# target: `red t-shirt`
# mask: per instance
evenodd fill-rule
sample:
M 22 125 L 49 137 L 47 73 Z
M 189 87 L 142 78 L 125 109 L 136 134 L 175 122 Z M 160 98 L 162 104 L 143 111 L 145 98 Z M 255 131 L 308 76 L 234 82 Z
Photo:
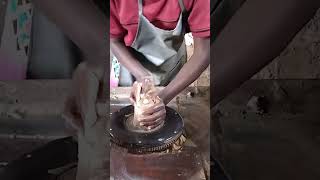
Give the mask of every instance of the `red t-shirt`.
M 127 46 L 131 46 L 135 38 L 137 32 L 138 20 L 138 0 L 110 0 L 110 34 L 111 38 L 124 38 L 124 41 Z M 161 29 L 170 30 L 175 28 L 177 24 L 181 10 L 178 0 L 143 0 L 143 14 L 152 24 Z M 189 13 L 188 22 L 190 29 L 194 37 L 206 38 L 210 36 L 210 0 L 184 0 L 184 4 L 186 8 Z

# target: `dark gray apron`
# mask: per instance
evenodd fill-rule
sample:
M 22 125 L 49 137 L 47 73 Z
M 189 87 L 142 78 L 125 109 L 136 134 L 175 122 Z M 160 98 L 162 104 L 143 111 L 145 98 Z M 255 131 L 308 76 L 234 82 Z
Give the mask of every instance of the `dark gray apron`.
M 152 24 L 143 14 L 143 0 L 138 0 L 139 14 L 139 20 L 136 37 L 131 47 L 132 52 L 137 59 L 150 73 L 154 78 L 155 85 L 160 86 L 165 86 L 172 80 L 182 67 L 185 62 L 187 58 L 186 53 L 186 46 L 184 42 L 185 28 L 185 23 L 183 20 L 183 15 L 186 10 L 182 0 L 179 0 L 179 4 L 181 9 L 180 17 L 176 26 L 174 30 L 164 30 L 157 27 Z M 122 65 L 120 69 L 120 73 L 119 82 L 120 86 L 130 86 L 134 83 L 134 79 L 128 70 Z

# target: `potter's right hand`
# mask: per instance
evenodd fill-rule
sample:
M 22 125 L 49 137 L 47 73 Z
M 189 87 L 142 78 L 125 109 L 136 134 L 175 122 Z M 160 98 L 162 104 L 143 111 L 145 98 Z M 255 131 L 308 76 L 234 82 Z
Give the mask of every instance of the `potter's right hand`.
M 103 75 L 104 75 L 103 69 L 97 68 L 99 67 L 90 66 L 85 63 L 81 63 L 77 68 L 74 73 L 72 83 L 72 92 L 65 102 L 64 110 L 62 115 L 66 122 L 68 126 L 72 128 L 71 130 L 76 131 L 83 131 L 85 126 L 92 126 L 96 121 L 98 116 L 96 110 L 96 106 L 98 95 L 98 93 L 103 93 L 102 90 Z
M 165 105 L 161 99 L 157 96 L 156 99 L 156 103 L 153 104 L 153 105 L 146 108 L 142 110 L 142 112 L 138 119 L 140 125 L 145 126 L 148 130 L 153 129 L 157 127 L 162 124 L 165 120 L 166 116 L 166 112 Z

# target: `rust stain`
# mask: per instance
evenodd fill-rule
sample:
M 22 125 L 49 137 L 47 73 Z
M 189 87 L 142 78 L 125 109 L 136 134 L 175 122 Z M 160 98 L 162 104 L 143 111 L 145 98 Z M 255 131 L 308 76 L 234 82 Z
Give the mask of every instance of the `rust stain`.
M 186 180 L 197 177 L 196 179 L 202 179 L 204 172 L 203 168 L 203 164 L 199 153 L 195 147 L 184 147 L 181 152 L 177 153 L 154 153 L 141 155 L 131 154 L 127 153 L 126 150 L 122 149 L 118 147 L 112 147 L 110 154 L 110 169 L 111 177 L 116 180 L 124 179 L 133 180 L 137 179 L 152 180 Z

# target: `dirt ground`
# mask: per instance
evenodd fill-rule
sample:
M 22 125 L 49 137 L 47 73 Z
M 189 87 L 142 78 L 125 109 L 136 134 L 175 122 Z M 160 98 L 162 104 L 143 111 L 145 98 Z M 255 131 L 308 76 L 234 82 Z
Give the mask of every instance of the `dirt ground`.
M 305 179 L 312 180 L 316 180 L 320 179 L 320 123 L 319 119 L 320 115 L 319 107 L 320 101 L 320 80 L 251 80 L 226 99 L 217 107 L 215 116 L 220 123 L 223 136 L 220 132 L 220 139 L 221 145 L 217 155 L 223 163 L 227 171 L 234 180 L 285 180 L 283 179 L 298 180 Z M 253 97 L 263 97 L 269 103 L 264 103 L 265 113 L 257 113 L 249 102 L 252 101 Z

